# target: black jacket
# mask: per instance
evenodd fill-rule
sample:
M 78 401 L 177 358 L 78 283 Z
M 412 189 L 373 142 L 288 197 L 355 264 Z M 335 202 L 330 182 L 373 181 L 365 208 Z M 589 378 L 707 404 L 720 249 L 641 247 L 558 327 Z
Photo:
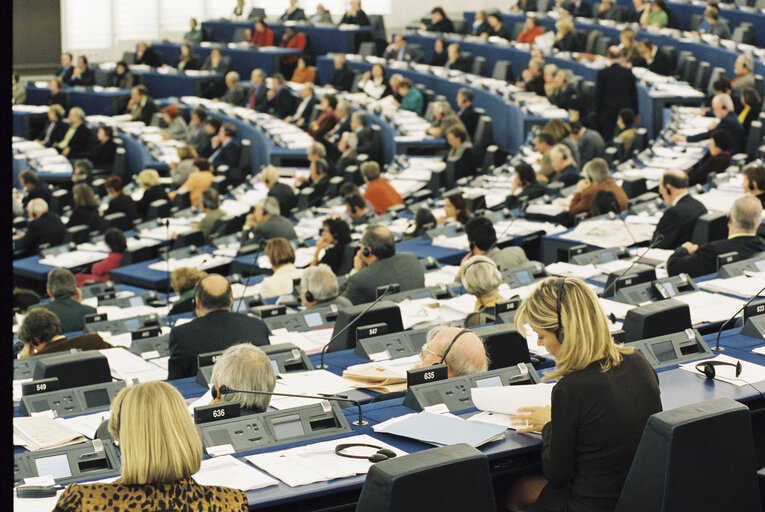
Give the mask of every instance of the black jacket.
M 339 70 L 335 69 L 331 78 L 330 83 L 335 89 L 345 91 L 350 91 L 353 84 L 354 77 L 354 73 L 351 69 L 345 66 Z
M 605 140 L 609 140 L 613 131 L 619 111 L 624 108 L 629 108 L 636 112 L 638 111 L 636 80 L 631 70 L 616 63 L 610 66 L 598 71 L 596 80 L 595 109 L 599 130 Z
M 42 215 L 28 224 L 27 230 L 25 236 L 15 241 L 15 249 L 26 256 L 30 255 L 38 250 L 40 244 L 46 243 L 52 246 L 57 246 L 63 243 L 66 232 L 66 228 L 58 216 L 53 213 L 49 212 Z
M 674 253 L 667 262 L 667 270 L 669 275 L 677 275 L 681 273 L 686 273 L 691 277 L 696 277 L 716 273 L 717 257 L 728 252 L 738 252 L 740 260 L 750 258 L 765 251 L 765 240 L 755 235 L 750 235 L 714 241 L 702 246 L 693 254 L 689 254 L 687 250 L 681 247 L 676 249 Z
M 50 147 L 62 140 L 68 130 L 68 125 L 61 120 L 53 125 L 51 132 L 47 141 L 45 141 L 45 146 Z M 44 141 L 49 129 L 51 125 L 49 120 L 40 134 L 39 140 Z
M 121 192 L 117 197 L 113 198 L 109 201 L 109 205 L 107 209 L 104 213 L 104 217 L 114 213 L 125 213 L 128 218 L 132 221 L 139 217 L 135 202 L 131 197 Z
M 225 311 L 213 311 L 204 316 L 182 325 L 173 327 L 169 336 L 169 346 L 170 356 L 168 364 L 168 380 L 195 376 L 197 372 L 197 355 L 225 349 L 234 344 L 249 342 L 255 345 L 269 345 L 269 330 L 262 320 L 242 314 Z
M 290 186 L 280 182 L 276 182 L 269 190 L 267 196 L 273 197 L 278 201 L 280 208 L 280 214 L 285 217 L 289 217 L 290 212 L 296 204 L 296 196 L 293 190 Z
M 47 184 L 43 181 L 39 180 L 37 184 L 33 189 L 28 191 L 22 201 L 22 205 L 25 210 L 28 204 L 31 199 L 40 198 L 46 201 L 46 202 L 50 207 L 51 199 L 51 192 Z
M 91 86 L 95 84 L 95 75 L 93 70 L 88 67 L 83 71 L 79 77 L 75 77 L 74 75 L 70 75 L 68 85 L 73 86 Z
M 82 158 L 90 156 L 90 148 L 92 133 L 88 127 L 87 127 L 84 122 L 77 127 L 75 133 L 69 141 L 68 146 L 71 149 L 67 157 L 71 160 Z
M 455 33 L 455 29 L 452 21 L 448 18 L 444 18 L 438 22 L 434 24 L 429 24 L 427 30 L 433 32 L 451 33 Z
M 98 207 L 94 207 L 90 208 L 86 207 L 74 208 L 66 226 L 70 227 L 82 225 L 87 225 L 91 231 L 100 229 L 100 219 Z
M 54 299 L 47 303 L 33 306 L 28 309 L 32 310 L 36 307 L 46 309 L 54 313 L 59 319 L 61 323 L 62 332 L 66 333 L 70 332 L 81 331 L 84 329 L 84 316 L 97 313 L 96 308 L 82 304 L 70 297 Z M 68 348 L 79 348 L 81 347 L 72 346 Z
M 217 149 L 213 150 L 213 154 L 209 157 L 211 158 L 210 163 L 216 168 L 221 165 L 227 165 L 231 169 L 236 169 L 239 165 L 241 150 L 241 145 L 235 139 L 231 139 L 221 150 L 221 151 L 216 154 Z
M 689 195 L 687 195 L 678 200 L 674 206 L 667 209 L 662 216 L 655 230 L 653 238 L 656 239 L 657 235 L 662 234 L 663 240 L 656 247 L 662 249 L 670 249 L 674 250 L 685 242 L 690 241 L 697 219 L 702 215 L 707 213 L 707 209 L 701 202 Z
M 366 14 L 363 10 L 359 10 L 357 14 L 352 16 L 347 13 L 344 15 L 339 24 L 349 24 L 353 25 L 366 26 L 370 25 L 370 22 Z
M 145 190 L 143 195 L 140 200 L 136 204 L 136 208 L 140 219 L 146 216 L 148 209 L 152 202 L 162 199 L 169 201 L 169 198 L 163 185 L 156 185 Z
M 466 57 L 460 56 L 457 60 L 451 63 L 447 61 L 444 65 L 447 69 L 454 70 L 458 70 L 464 72 L 470 72 L 471 63 Z
M 648 69 L 653 72 L 659 74 L 667 76 L 672 73 L 672 63 L 669 57 L 663 52 L 659 49 L 654 57 L 653 61 L 648 65 Z
M 745 137 L 743 128 L 741 124 L 738 120 L 735 114 L 731 112 L 719 121 L 718 125 L 713 129 L 703 133 L 687 137 L 687 142 L 697 142 L 711 138 L 714 131 L 720 129 L 727 131 L 731 137 L 731 154 L 733 155 L 744 152 L 745 144 Z
M 143 54 L 140 58 L 136 55 L 135 64 L 143 64 L 148 65 L 151 67 L 159 67 L 163 64 L 162 57 L 150 47 L 145 50 Z
M 383 160 L 382 145 L 380 133 L 368 126 L 366 126 L 357 131 L 358 144 L 356 150 L 360 154 L 366 154 L 373 160 L 379 163 Z
M 561 51 L 571 52 L 580 51 L 580 46 L 578 38 L 575 32 L 568 32 L 564 37 L 554 43 L 553 47 Z
M 281 119 L 283 119 L 293 114 L 296 108 L 296 99 L 289 91 L 287 87 L 281 87 L 277 92 L 274 98 L 268 101 L 267 106 L 267 112 L 272 114 Z
M 519 200 L 532 200 L 542 196 L 547 193 L 547 188 L 544 182 L 536 181 L 526 188 L 518 192 L 517 196 Z
M 94 168 L 99 169 L 110 170 L 113 166 L 116 150 L 116 143 L 112 138 L 103 143 L 98 142 L 91 152 L 90 158 Z
M 474 136 L 480 116 L 479 112 L 476 112 L 472 105 L 471 105 L 459 112 L 459 117 L 466 129 L 472 140 Z
M 62 91 L 51 95 L 48 99 L 48 105 L 56 104 L 61 105 L 64 109 L 67 113 L 69 109 L 69 101 L 68 94 Z

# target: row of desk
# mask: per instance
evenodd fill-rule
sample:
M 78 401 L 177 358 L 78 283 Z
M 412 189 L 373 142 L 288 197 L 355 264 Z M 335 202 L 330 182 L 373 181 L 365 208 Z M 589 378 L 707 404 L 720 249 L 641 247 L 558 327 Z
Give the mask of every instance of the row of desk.
M 287 56 L 301 54 L 298 50 L 286 48 L 231 48 L 225 47 L 221 49 L 222 55 L 230 60 L 232 70 L 237 72 L 242 80 L 249 78 L 251 71 L 257 68 L 262 69 L 267 75 L 271 75 L 279 71 L 280 58 Z M 179 60 L 180 52 L 180 45 L 169 43 L 153 43 L 150 48 L 163 56 L 165 62 L 174 65 Z M 212 46 L 196 46 L 194 51 L 201 64 L 211 54 Z

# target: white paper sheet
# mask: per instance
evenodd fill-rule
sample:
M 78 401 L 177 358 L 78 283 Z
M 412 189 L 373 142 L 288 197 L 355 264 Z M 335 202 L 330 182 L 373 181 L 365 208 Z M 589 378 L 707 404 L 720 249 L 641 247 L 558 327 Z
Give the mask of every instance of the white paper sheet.
M 250 465 L 229 455 L 203 460 L 199 471 L 192 476 L 200 485 L 213 486 L 223 486 L 238 489 L 244 491 L 264 488 L 269 486 L 278 485 L 278 481 L 259 471 Z
M 504 414 L 517 414 L 519 409 L 523 407 L 542 407 L 550 405 L 551 394 L 554 384 L 534 384 L 527 385 L 487 387 L 471 388 L 471 396 L 476 408 L 482 411 L 489 411 Z

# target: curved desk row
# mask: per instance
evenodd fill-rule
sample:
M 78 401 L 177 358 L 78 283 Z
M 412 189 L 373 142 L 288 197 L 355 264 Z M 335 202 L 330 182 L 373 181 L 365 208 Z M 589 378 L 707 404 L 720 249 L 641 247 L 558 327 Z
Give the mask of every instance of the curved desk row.
M 283 48 L 269 48 L 259 49 L 255 47 L 251 48 L 229 48 L 225 47 L 221 49 L 222 55 L 230 59 L 231 69 L 238 72 L 242 81 L 248 79 L 252 70 L 258 68 L 262 69 L 268 76 L 279 71 L 279 59 L 284 56 L 300 54 L 299 50 Z M 151 48 L 163 56 L 165 62 L 171 65 L 177 63 L 180 53 L 180 44 L 163 43 L 161 44 L 152 44 Z M 211 54 L 212 47 L 206 46 L 198 46 L 194 50 L 201 63 Z

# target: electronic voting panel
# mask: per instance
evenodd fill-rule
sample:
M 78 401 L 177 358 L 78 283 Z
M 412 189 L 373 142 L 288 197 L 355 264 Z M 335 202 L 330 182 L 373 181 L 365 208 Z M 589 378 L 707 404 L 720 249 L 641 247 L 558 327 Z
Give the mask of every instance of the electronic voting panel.
M 106 314 L 95 314 L 93 315 L 85 316 L 85 332 L 106 332 L 115 333 L 132 332 L 151 327 L 161 327 L 161 323 L 159 318 L 156 314 L 138 316 L 130 318 L 109 321 Z
M 495 311 L 495 324 L 513 324 L 514 322 L 515 315 L 522 301 L 519 296 L 505 301 L 497 302 L 494 307 Z
M 275 374 L 315 370 L 313 366 L 305 352 L 292 343 L 281 343 L 283 344 L 266 345 L 258 347 L 264 352 L 271 362 Z M 196 383 L 208 388 L 211 383 L 212 370 L 216 360 L 222 354 L 222 350 L 198 355 L 198 371 L 196 379 Z
M 13 359 L 13 380 L 32 379 L 34 376 L 34 372 L 38 362 L 43 359 L 60 356 L 69 353 L 77 353 L 81 352 L 81 349 L 72 349 L 67 352 L 58 352 L 49 354 L 37 355 L 27 357 L 18 359 Z
M 338 307 L 334 304 L 323 307 L 313 307 L 299 312 L 262 318 L 270 332 L 279 329 L 285 329 L 291 332 L 299 332 L 329 327 L 333 325 L 337 319 Z
M 502 277 L 502 281 L 512 288 L 522 287 L 533 283 L 548 276 L 543 264 L 533 261 L 507 268 L 501 271 Z
M 352 431 L 349 424 L 337 402 L 320 401 L 315 404 L 276 411 L 272 411 L 200 424 L 196 425 L 204 445 L 208 450 L 212 447 L 221 447 L 230 445 L 236 453 L 341 434 Z
M 454 297 L 454 295 L 447 285 L 443 284 L 435 286 L 426 287 L 400 292 L 390 294 L 386 296 L 386 300 L 394 302 L 399 302 L 405 300 L 414 300 L 426 298 L 441 299 L 446 299 Z
M 150 328 L 137 331 L 131 332 L 132 338 L 131 345 L 127 350 L 146 359 L 169 356 L 169 333 L 165 334 L 159 334 L 159 328 Z
M 699 291 L 699 288 L 687 274 L 679 274 L 679 275 L 655 280 L 621 288 L 616 293 L 614 299 L 623 303 L 635 305 L 639 305 L 673 297 L 677 295 Z
M 354 352 L 357 355 L 369 359 L 391 359 L 416 354 L 420 352 L 422 347 L 426 342 L 427 334 L 430 331 L 431 327 L 422 328 L 381 335 L 358 340 Z
M 530 363 L 522 363 L 514 366 L 498 369 L 471 375 L 414 385 L 408 388 L 403 404 L 404 406 L 417 411 L 421 411 L 426 407 L 441 404 L 445 404 L 450 411 L 458 411 L 474 407 L 471 396 L 471 388 L 531 384 L 539 383 L 540 379 L 536 371 Z
M 714 357 L 713 352 L 696 329 L 687 329 L 684 331 L 627 343 L 643 354 L 652 366 L 657 369 L 702 359 Z
M 737 261 L 723 265 L 719 270 L 717 274 L 717 278 L 726 278 L 739 276 L 743 275 L 747 272 L 753 272 L 760 273 L 765 272 L 765 253 L 764 253 L 757 256 L 743 260 Z
M 629 255 L 625 247 L 615 247 L 590 251 L 585 250 L 590 246 L 582 246 L 586 249 L 578 254 L 572 254 L 571 258 L 571 263 L 577 265 L 600 264 L 612 262 L 623 258 L 627 258 Z
M 114 306 L 124 308 L 143 306 L 161 300 L 156 292 L 151 291 L 145 293 L 134 295 L 130 297 L 99 299 L 98 304 L 100 306 Z
M 65 417 L 96 412 L 108 409 L 112 401 L 120 390 L 126 386 L 125 381 L 114 381 L 88 385 L 75 388 L 69 388 L 42 392 L 29 395 L 23 395 L 19 408 L 19 414 L 29 416 L 33 413 L 41 412 L 50 410 L 54 411 L 57 417 Z
M 19 453 L 14 455 L 14 485 L 22 484 L 25 478 L 52 475 L 56 484 L 66 484 L 86 480 L 96 480 L 118 475 L 121 471 L 121 465 L 114 446 L 111 442 L 103 442 L 97 439 L 91 442 L 85 442 L 73 445 L 31 452 Z

